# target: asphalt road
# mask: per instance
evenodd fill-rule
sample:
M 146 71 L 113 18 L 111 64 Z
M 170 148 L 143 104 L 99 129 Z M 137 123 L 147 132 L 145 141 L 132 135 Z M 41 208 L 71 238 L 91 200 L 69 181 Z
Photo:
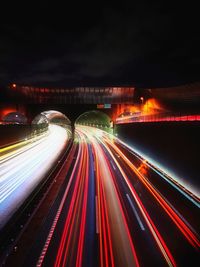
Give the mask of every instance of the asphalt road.
M 12 216 L 20 207 L 26 199 L 42 180 L 55 163 L 66 144 L 68 139 L 67 132 L 61 127 L 54 125 L 50 125 L 48 133 L 47 133 L 39 138 L 33 138 L 31 143 L 27 141 L 24 142 L 23 146 L 17 149 L 10 148 L 6 153 L 2 150 L 0 157 L 0 230 L 7 223 Z
M 199 223 L 200 217 L 199 209 L 200 205 L 199 198 L 172 177 L 168 175 L 156 165 L 154 165 L 120 140 L 98 129 L 85 126 L 76 126 L 75 142 L 77 147 L 71 174 L 68 182 L 61 190 L 35 239 L 30 251 L 25 257 L 24 266 L 87 267 L 115 267 L 152 266 L 196 266 L 195 262 L 199 259 L 200 235 Z

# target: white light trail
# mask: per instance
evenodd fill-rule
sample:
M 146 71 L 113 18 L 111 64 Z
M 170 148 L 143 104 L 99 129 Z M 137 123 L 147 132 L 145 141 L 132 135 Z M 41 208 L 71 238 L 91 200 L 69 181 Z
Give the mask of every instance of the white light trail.
M 67 133 L 65 129 L 59 126 L 55 125 L 49 125 L 49 134 L 41 139 L 35 143 L 26 145 L 22 148 L 20 148 L 20 154 L 17 149 L 16 154 L 12 152 L 6 159 L 1 161 L 0 166 L 0 229 L 5 224 L 12 215 L 20 206 L 30 194 L 42 180 L 52 166 L 56 161 L 61 151 L 64 147 L 67 141 L 68 137 Z

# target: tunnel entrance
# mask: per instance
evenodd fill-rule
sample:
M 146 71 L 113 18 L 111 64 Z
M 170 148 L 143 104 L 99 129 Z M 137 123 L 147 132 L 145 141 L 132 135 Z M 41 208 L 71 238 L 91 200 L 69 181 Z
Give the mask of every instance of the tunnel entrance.
M 49 111 L 44 111 L 39 114 L 34 118 L 32 122 L 32 126 L 34 131 L 34 133 L 40 133 L 45 131 L 48 130 L 49 123 L 56 124 L 63 127 L 71 133 L 72 131 L 71 122 L 67 116 L 62 113 L 58 111 L 52 110 L 47 110 Z
M 11 112 L 5 115 L 2 120 L 4 122 L 2 123 L 13 124 L 25 124 L 27 123 L 27 119 L 25 115 L 20 112 L 16 112 L 18 111 L 14 112 Z
M 78 125 L 92 126 L 93 127 L 99 128 L 106 131 L 110 133 L 113 133 L 113 123 L 111 119 L 108 115 L 101 111 L 93 110 L 89 111 L 88 111 L 82 114 L 77 118 L 75 122 L 75 126 Z

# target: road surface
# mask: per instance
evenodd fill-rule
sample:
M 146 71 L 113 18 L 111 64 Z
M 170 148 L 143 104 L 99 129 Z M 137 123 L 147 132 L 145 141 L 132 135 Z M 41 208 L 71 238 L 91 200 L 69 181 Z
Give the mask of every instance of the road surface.
M 116 138 L 98 129 L 85 126 L 77 126 L 75 140 L 78 145 L 75 163 L 67 186 L 59 195 L 48 215 L 30 251 L 25 260 L 24 266 L 87 267 L 93 266 L 106 267 L 161 266 L 193 266 L 199 258 L 200 239 L 199 234 L 199 206 L 199 197 L 195 195 L 157 167 L 153 165 L 139 155 L 131 148 Z

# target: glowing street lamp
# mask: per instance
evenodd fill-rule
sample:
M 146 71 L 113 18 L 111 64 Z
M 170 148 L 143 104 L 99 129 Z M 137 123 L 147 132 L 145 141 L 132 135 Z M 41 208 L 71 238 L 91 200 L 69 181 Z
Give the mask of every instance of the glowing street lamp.
M 144 97 L 140 97 L 140 99 L 143 105 Z

